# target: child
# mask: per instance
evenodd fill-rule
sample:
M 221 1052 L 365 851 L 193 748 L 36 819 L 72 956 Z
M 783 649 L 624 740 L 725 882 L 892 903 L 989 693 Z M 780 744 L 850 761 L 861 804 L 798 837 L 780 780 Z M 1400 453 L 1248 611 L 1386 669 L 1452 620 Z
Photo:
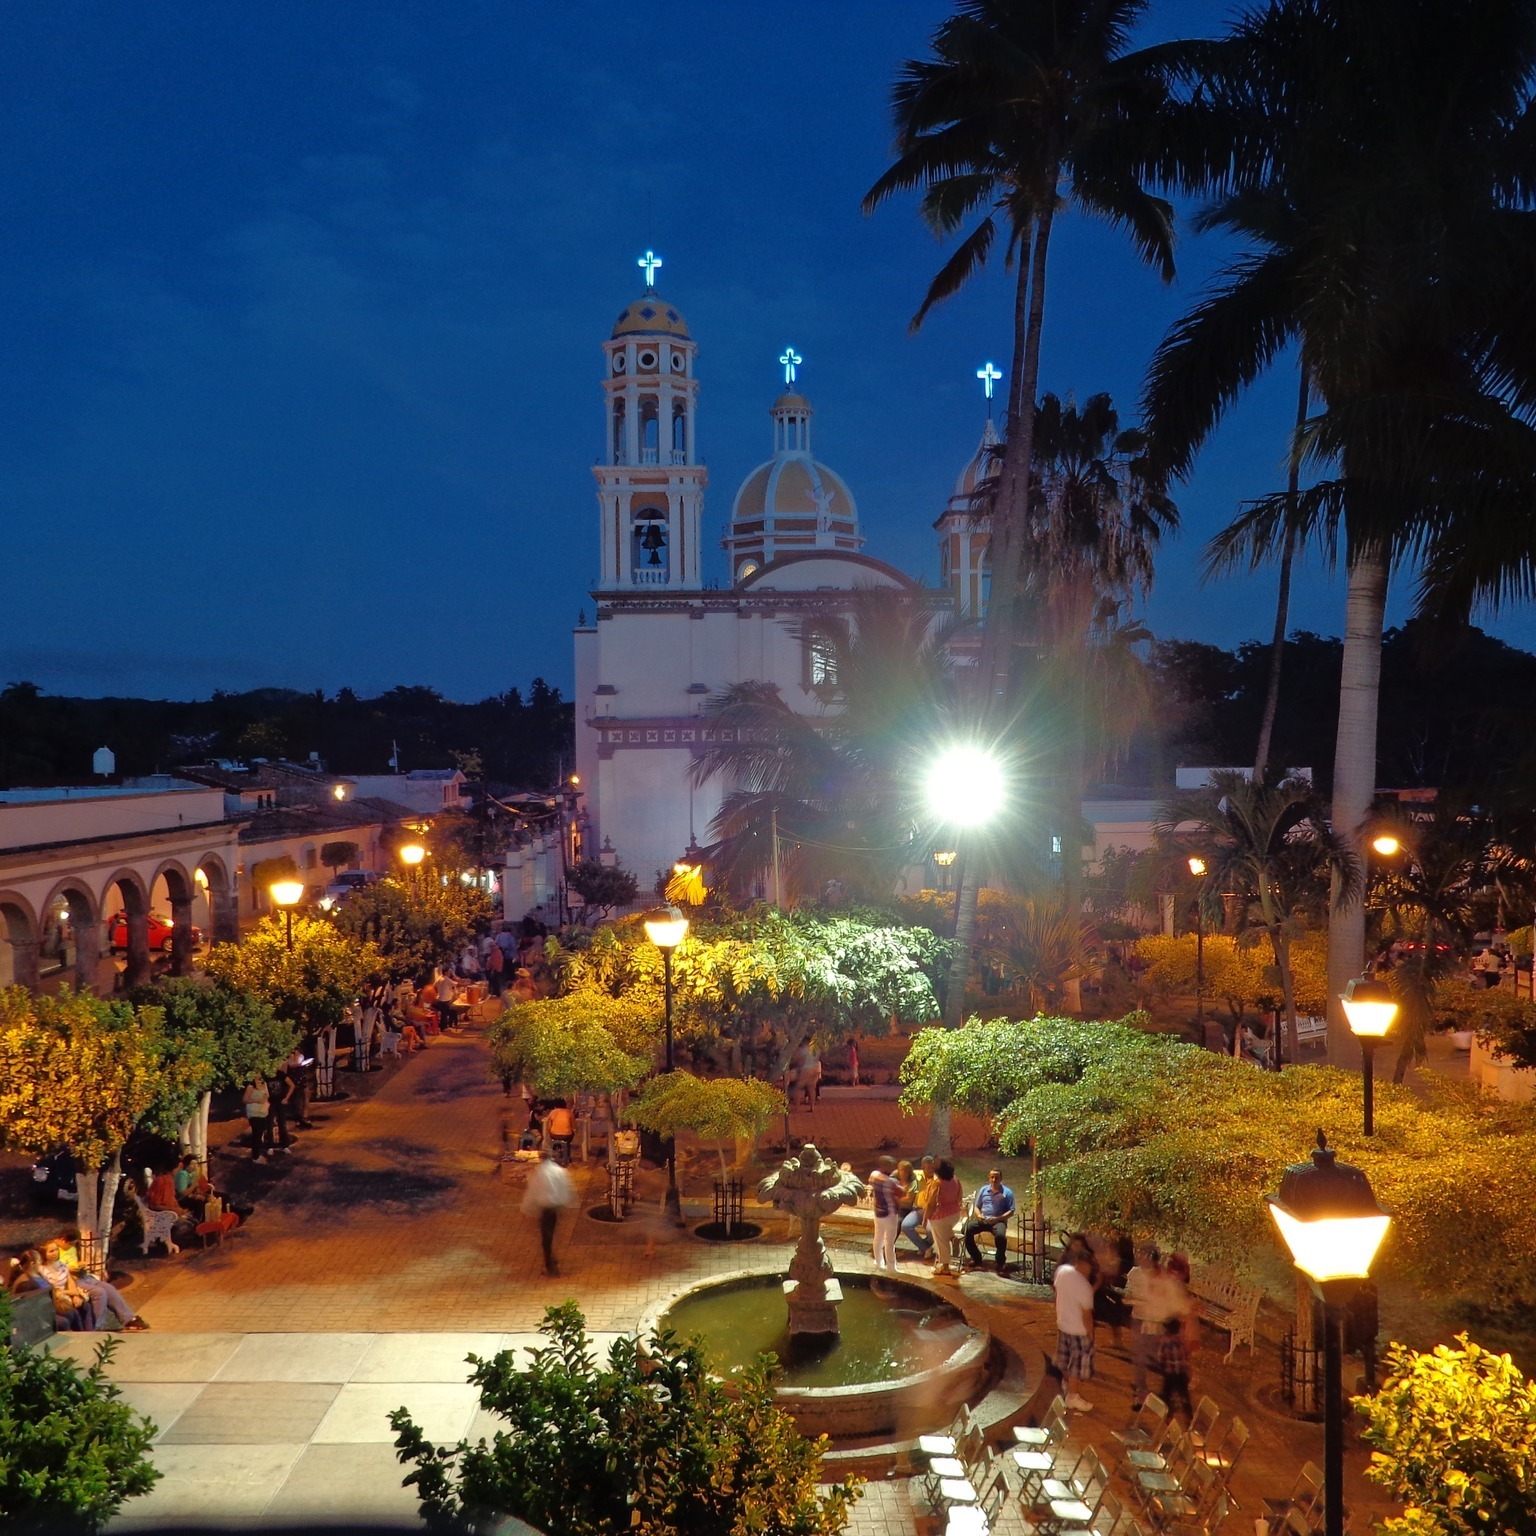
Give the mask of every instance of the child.
M 1162 1377 L 1162 1396 L 1171 1414 L 1182 1410 L 1187 1418 L 1191 1413 L 1191 1403 L 1189 1391 L 1189 1361 L 1183 1335 L 1182 1319 L 1173 1316 L 1165 1322 L 1157 1353 L 1157 1367 Z

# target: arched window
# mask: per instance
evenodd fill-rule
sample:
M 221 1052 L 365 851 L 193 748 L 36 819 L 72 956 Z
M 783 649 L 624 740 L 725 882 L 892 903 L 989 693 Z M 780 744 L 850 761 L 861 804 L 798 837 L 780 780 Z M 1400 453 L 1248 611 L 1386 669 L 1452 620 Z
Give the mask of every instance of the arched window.
M 668 579 L 670 567 L 666 514 L 658 508 L 645 508 L 636 513 L 633 522 L 631 564 L 636 580 L 642 584 L 663 583 Z
M 672 462 L 676 464 L 686 462 L 686 410 L 680 401 L 674 405 L 672 419 L 671 447 L 672 451 Z
M 611 462 L 617 465 L 623 465 L 626 461 L 625 426 L 625 405 L 623 399 L 618 399 L 613 402 L 612 419 Z
M 657 400 L 653 397 L 643 398 L 640 404 L 641 450 L 641 464 L 652 465 L 659 463 L 659 425 L 657 413 Z

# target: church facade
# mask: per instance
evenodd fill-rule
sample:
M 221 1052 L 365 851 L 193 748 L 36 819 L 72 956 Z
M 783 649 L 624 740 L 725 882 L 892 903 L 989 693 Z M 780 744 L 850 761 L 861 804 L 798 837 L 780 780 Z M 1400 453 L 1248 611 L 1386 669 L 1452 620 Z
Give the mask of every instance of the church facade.
M 735 494 L 724 538 L 726 580 L 706 585 L 703 531 L 707 472 L 698 452 L 698 348 L 681 313 L 651 287 L 657 262 L 646 255 L 646 293 L 623 309 L 603 347 L 604 450 L 596 467 L 600 566 L 593 619 L 575 629 L 576 769 L 585 801 L 585 852 L 634 872 L 644 893 L 690 849 L 711 842 L 710 826 L 728 785 L 691 785 L 690 762 L 721 730 L 704 717 L 709 697 L 737 681 L 771 682 L 797 714 L 825 715 L 823 661 L 807 631 L 808 621 L 846 614 L 850 592 L 875 585 L 920 593 L 922 583 L 866 554 L 857 504 L 845 481 L 812 454 L 812 405 L 794 386 L 799 357 L 790 349 L 781 357 L 786 386 L 769 410 L 771 456 L 748 475 Z M 978 619 L 985 600 L 985 519 L 971 510 L 970 496 L 995 438 L 989 429 L 938 521 L 944 587 L 927 598 L 962 621 Z

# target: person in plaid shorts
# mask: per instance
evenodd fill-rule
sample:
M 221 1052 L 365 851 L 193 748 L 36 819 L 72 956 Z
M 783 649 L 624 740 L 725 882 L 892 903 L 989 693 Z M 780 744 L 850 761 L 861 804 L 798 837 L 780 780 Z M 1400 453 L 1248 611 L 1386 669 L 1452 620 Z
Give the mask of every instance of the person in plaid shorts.
M 1182 1319 L 1175 1317 L 1167 1320 L 1157 1349 L 1157 1366 L 1162 1378 L 1162 1395 L 1171 1413 L 1183 1412 L 1188 1417 L 1192 1412 L 1189 1388 L 1189 1358 L 1184 1338 Z
M 1077 1389 L 1080 1383 L 1092 1378 L 1094 1371 L 1093 1305 L 1094 1291 L 1090 1276 L 1093 1262 L 1090 1256 L 1081 1253 L 1058 1267 L 1053 1282 L 1058 1329 L 1055 1367 L 1063 1380 L 1066 1406 L 1073 1411 L 1088 1412 L 1094 1407 Z

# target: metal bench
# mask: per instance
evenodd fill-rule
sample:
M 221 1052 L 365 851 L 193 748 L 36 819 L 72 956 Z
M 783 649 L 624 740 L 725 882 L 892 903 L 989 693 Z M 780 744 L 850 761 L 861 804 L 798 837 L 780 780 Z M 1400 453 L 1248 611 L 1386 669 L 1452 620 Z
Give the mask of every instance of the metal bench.
M 1296 1023 L 1296 1044 L 1298 1052 L 1309 1044 L 1322 1044 L 1326 1050 L 1328 1026 L 1326 1016 L 1297 1016 Z
M 1202 1272 L 1192 1277 L 1189 1288 L 1196 1317 L 1228 1332 L 1230 1343 L 1224 1360 L 1230 1362 L 1240 1344 L 1246 1343 L 1252 1356 L 1258 1309 L 1262 1294 L 1258 1286 L 1247 1286 L 1220 1272 Z

